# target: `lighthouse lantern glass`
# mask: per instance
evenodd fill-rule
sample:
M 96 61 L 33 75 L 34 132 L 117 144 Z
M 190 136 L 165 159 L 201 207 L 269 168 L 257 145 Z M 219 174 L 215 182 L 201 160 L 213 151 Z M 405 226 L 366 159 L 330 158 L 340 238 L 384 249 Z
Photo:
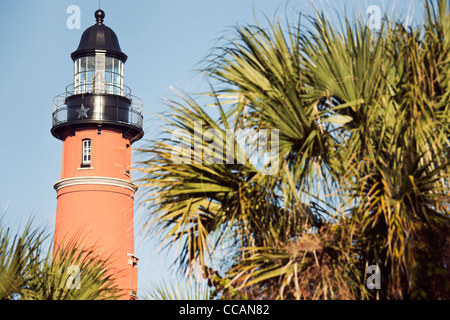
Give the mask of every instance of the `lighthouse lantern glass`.
M 104 52 L 98 52 L 94 54 L 96 55 L 83 57 L 75 60 L 74 67 L 74 94 L 91 93 L 91 92 L 100 93 L 106 93 L 110 94 L 123 95 L 124 92 L 123 77 L 124 66 L 121 60 L 111 57 L 106 56 Z

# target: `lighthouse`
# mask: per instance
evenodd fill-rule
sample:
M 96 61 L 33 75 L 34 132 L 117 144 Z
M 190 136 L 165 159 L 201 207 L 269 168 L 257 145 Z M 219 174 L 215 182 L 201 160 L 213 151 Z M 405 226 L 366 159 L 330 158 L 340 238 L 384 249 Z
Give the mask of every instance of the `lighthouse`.
M 77 49 L 71 55 L 74 65 L 74 74 L 73 83 L 67 86 L 65 93 L 56 97 L 53 101 L 52 135 L 62 141 L 62 162 L 61 179 L 55 183 L 54 187 L 57 193 L 57 206 L 54 243 L 56 249 L 69 242 L 79 240 L 82 245 L 90 247 L 110 262 L 110 271 L 117 275 L 117 286 L 123 291 L 125 299 L 136 299 L 137 289 L 137 269 L 138 259 L 134 252 L 133 203 L 137 187 L 132 183 L 131 168 L 131 145 L 143 136 L 143 126 L 142 101 L 131 94 L 131 89 L 124 85 L 124 65 L 128 56 L 121 50 L 116 33 L 104 24 L 105 12 L 99 9 L 94 13 L 96 23 L 84 31 Z

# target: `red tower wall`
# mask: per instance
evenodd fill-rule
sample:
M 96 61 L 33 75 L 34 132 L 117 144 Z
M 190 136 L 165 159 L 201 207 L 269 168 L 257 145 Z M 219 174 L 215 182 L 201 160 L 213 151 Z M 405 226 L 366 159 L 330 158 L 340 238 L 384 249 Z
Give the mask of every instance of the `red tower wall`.
M 128 138 L 124 138 L 121 131 L 110 129 L 85 128 L 76 130 L 74 134 L 68 131 L 63 136 L 63 162 L 61 176 L 61 180 L 54 185 L 57 190 L 57 211 L 55 229 L 55 249 L 76 237 L 82 239 L 82 244 L 95 248 L 96 252 L 103 257 L 109 257 L 111 264 L 111 272 L 118 276 L 117 285 L 127 294 L 137 291 L 137 262 L 133 256 L 134 252 L 133 204 L 136 187 L 131 183 L 131 144 Z M 82 143 L 84 139 L 91 139 L 91 162 L 89 167 L 82 167 Z M 129 294 L 126 299 L 133 298 Z

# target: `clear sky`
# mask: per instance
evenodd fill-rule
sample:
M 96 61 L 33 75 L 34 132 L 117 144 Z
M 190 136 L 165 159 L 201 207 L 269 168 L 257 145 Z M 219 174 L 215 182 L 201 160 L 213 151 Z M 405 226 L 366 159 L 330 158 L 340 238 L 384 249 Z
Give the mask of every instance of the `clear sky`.
M 52 186 L 60 177 L 62 153 L 62 143 L 50 134 L 53 98 L 64 91 L 66 86 L 73 82 L 73 63 L 69 56 L 77 47 L 83 30 L 95 23 L 94 13 L 98 6 L 98 0 L 0 0 L 0 133 L 2 144 L 0 151 L 0 215 L 4 214 L 3 223 L 13 226 L 23 225 L 33 214 L 38 225 L 45 225 L 53 232 L 56 208 L 56 193 Z M 198 91 L 204 85 L 194 71 L 220 36 L 232 37 L 231 27 L 237 24 L 254 23 L 254 12 L 263 26 L 264 22 L 263 14 L 270 18 L 274 15 L 283 20 L 286 16 L 292 21 L 298 11 L 312 15 L 312 2 L 307 0 L 101 0 L 101 7 L 106 14 L 104 23 L 116 32 L 122 49 L 129 57 L 125 65 L 125 84 L 131 88 L 134 94 L 144 100 L 144 139 L 134 144 L 135 148 L 142 147 L 147 139 L 155 138 L 160 133 L 155 114 L 167 111 L 164 98 L 173 96 L 170 86 L 187 91 Z M 138 204 L 143 195 L 138 191 L 135 203 L 137 208 L 135 212 L 136 253 L 139 258 L 139 287 L 146 287 L 151 281 L 170 276 L 173 254 L 167 257 L 167 252 L 156 253 L 157 245 L 140 232 L 140 218 L 151 213 L 140 210 Z M 332 16 L 345 11 L 358 10 L 363 13 L 370 4 L 379 5 L 388 15 L 415 16 L 416 21 L 422 12 L 422 0 L 376 1 L 344 0 L 331 1 L 314 1 L 316 6 Z M 81 29 L 68 29 L 66 22 L 70 15 L 66 11 L 70 5 L 77 5 L 81 10 Z

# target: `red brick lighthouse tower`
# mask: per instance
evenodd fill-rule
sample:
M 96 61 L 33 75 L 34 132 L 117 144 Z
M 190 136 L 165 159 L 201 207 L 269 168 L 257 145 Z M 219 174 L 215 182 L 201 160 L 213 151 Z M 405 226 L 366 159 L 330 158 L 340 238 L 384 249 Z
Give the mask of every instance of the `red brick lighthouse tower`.
M 103 24 L 105 13 L 98 9 L 95 13 L 96 24 L 86 29 L 82 35 L 78 48 L 71 55 L 74 65 L 74 83 L 68 86 L 65 94 L 55 97 L 54 102 L 52 135 L 63 142 L 63 147 L 61 179 L 53 185 L 57 192 L 57 209 L 55 229 L 55 249 L 74 239 L 82 239 L 82 244 L 95 248 L 96 252 L 110 258 L 112 271 L 120 276 L 116 283 L 126 294 L 126 299 L 135 299 L 137 289 L 137 259 L 134 252 L 133 204 L 136 187 L 131 181 L 131 144 L 143 137 L 143 128 L 142 101 L 131 95 L 131 90 L 124 85 L 124 67 L 127 57 L 121 50 L 117 37 L 113 30 Z

